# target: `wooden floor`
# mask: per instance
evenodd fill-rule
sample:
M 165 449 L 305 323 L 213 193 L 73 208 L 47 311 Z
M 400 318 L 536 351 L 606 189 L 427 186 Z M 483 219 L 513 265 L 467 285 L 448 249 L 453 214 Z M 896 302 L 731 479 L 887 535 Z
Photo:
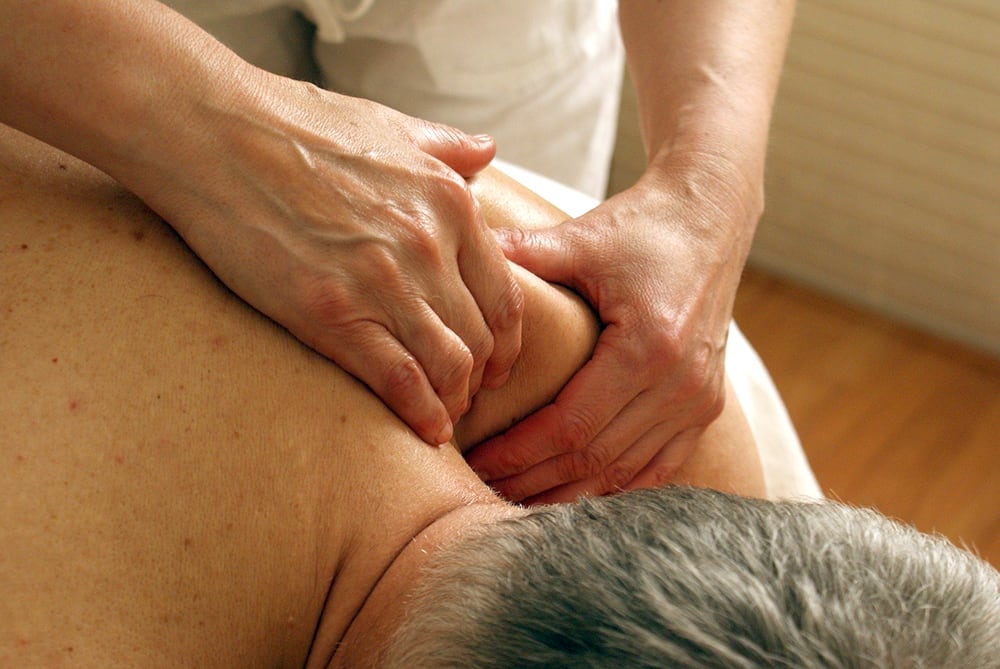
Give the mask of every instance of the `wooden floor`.
M 860 505 L 873 506 L 889 516 L 907 521 L 923 530 L 937 532 L 971 548 L 1000 569 L 1000 361 L 922 333 L 758 271 L 748 269 L 737 299 L 735 318 L 768 367 L 783 396 L 821 486 L 829 497 Z

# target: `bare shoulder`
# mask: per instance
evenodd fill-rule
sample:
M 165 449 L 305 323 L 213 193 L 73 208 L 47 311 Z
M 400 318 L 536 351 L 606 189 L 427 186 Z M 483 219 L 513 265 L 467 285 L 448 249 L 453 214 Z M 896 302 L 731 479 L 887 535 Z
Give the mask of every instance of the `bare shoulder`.
M 316 575 L 328 568 L 318 537 L 331 536 L 328 519 L 304 502 L 313 491 L 336 489 L 341 471 L 329 455 L 330 430 L 343 412 L 360 411 L 364 396 L 335 366 L 325 364 L 218 284 L 167 225 L 107 176 L 36 141 L 0 126 L 0 424 L 0 545 L 5 546 L 0 575 L 0 656 L 24 658 L 23 666 L 54 666 L 65 660 L 75 666 L 106 665 L 111 656 L 130 664 L 193 665 L 215 656 L 229 665 L 258 663 L 261 642 L 279 633 L 288 641 L 281 652 L 307 648 L 326 588 Z M 323 382 L 331 388 L 322 407 L 313 388 Z M 271 665 L 289 658 L 269 657 Z

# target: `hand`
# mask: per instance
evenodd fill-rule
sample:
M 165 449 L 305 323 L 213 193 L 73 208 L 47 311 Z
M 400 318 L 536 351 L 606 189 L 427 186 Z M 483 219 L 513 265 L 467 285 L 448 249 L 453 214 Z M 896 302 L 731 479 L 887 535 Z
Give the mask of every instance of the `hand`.
M 444 443 L 480 385 L 501 385 L 520 350 L 521 295 L 500 249 L 485 224 L 464 180 L 488 164 L 496 150 L 490 137 L 470 137 L 454 129 L 417 120 L 371 102 L 333 94 L 302 83 L 257 72 L 258 83 L 252 96 L 233 96 L 235 102 L 225 105 L 205 104 L 179 138 L 194 133 L 201 141 L 169 166 L 159 162 L 128 184 L 175 227 L 199 256 L 235 293 L 363 381 L 428 443 Z
M 546 280 L 574 287 L 598 312 L 604 327 L 591 360 L 569 381 L 554 402 L 467 454 L 467 460 L 482 478 L 510 500 L 536 502 L 571 501 L 581 494 L 603 494 L 629 488 L 660 485 L 668 481 L 691 453 L 697 434 L 720 414 L 724 403 L 724 350 L 735 290 L 750 241 L 736 234 L 744 217 L 758 215 L 745 209 L 724 181 L 705 176 L 695 179 L 650 171 L 637 185 L 580 218 L 544 231 L 498 230 L 507 257 Z

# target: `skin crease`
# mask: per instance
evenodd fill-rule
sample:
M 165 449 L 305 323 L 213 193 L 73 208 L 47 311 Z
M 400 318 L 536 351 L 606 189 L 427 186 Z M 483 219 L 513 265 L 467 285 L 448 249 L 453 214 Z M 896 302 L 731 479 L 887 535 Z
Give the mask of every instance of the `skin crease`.
M 524 510 L 501 501 L 466 465 L 457 448 L 429 448 L 361 384 L 220 286 L 177 237 L 136 199 L 96 170 L 24 136 L 0 127 L 0 340 L 5 364 L 0 367 L 0 425 L 0 663 L 16 666 L 325 666 L 331 658 L 345 666 L 364 666 L 391 628 L 400 603 L 424 559 L 434 560 L 437 548 L 480 525 Z M 523 398 L 544 402 L 587 359 L 598 329 L 584 303 L 518 269 L 527 317 L 524 362 L 504 387 L 484 392 L 458 430 L 463 448 L 535 408 Z M 729 402 L 724 416 L 706 431 L 678 480 L 752 494 L 763 494 L 756 451 L 736 402 Z M 492 224 L 510 224 L 509 211 L 542 225 L 556 224 L 562 215 L 502 183 L 495 192 L 511 200 L 490 205 L 488 188 L 480 191 Z
M 571 372 L 553 351 L 557 350 L 580 363 L 590 354 L 598 333 L 596 321 L 588 308 L 566 290 L 540 283 L 537 277 L 515 269 L 526 295 L 525 348 L 511 375 L 510 382 L 501 388 L 480 391 L 470 410 L 456 426 L 456 448 L 464 452 L 526 413 L 527 408 L 543 404 L 557 394 L 561 385 Z M 345 635 L 340 640 L 329 667 L 378 667 L 378 656 L 373 650 L 381 647 L 401 619 L 405 594 L 419 576 L 420 568 L 438 552 L 484 524 L 525 514 L 526 508 L 505 503 L 498 497 L 487 497 L 452 511 L 415 536 L 398 555 L 375 586 Z M 660 473 L 678 484 L 700 485 L 747 495 L 765 496 L 765 492 L 760 466 L 746 421 L 735 402 L 731 402 L 724 414 L 703 432 L 689 437 L 689 443 L 681 445 L 694 453 L 678 469 Z M 482 203 L 484 214 L 489 221 L 516 221 L 527 228 L 540 229 L 564 219 L 565 215 L 537 196 L 521 190 L 511 179 L 497 172 L 489 172 L 473 180 L 470 187 Z M 547 302 L 544 311 L 533 304 L 539 293 L 558 293 L 559 298 Z M 325 655 L 320 654 L 311 666 L 325 666 Z M 538 347 L 539 340 L 549 343 Z
M 546 280 L 572 287 L 596 310 L 604 327 L 593 356 L 552 403 L 468 455 L 471 465 L 508 498 L 567 501 L 582 493 L 594 494 L 654 484 L 689 457 L 691 440 L 720 414 L 724 398 L 724 352 L 735 292 L 763 204 L 763 168 L 771 110 L 793 12 L 791 1 L 741 3 L 716 0 L 694 3 L 659 0 L 621 0 L 619 18 L 632 81 L 635 87 L 648 168 L 636 184 L 579 218 L 540 232 L 504 231 L 498 236 L 508 258 Z
M 444 442 L 479 387 L 502 385 L 520 348 L 522 295 L 463 180 L 481 170 L 493 156 L 493 142 L 404 116 L 374 103 L 329 93 L 253 69 L 195 26 L 153 0 L 55 0 L 43 3 L 0 1 L 0 120 L 86 160 L 115 177 L 167 219 L 229 288 L 364 382 L 428 443 Z M 692 438 L 722 411 L 725 337 L 735 289 L 762 205 L 762 168 L 771 106 L 792 13 L 793 2 L 621 0 L 620 23 L 636 93 L 649 167 L 637 184 L 585 216 L 540 234 L 500 233 L 507 258 L 548 280 L 572 287 L 596 310 L 604 327 L 591 361 L 546 408 L 469 456 L 479 472 L 508 496 L 519 499 L 569 499 L 579 492 L 600 493 L 653 483 L 684 463 Z
M 0 120 L 86 161 L 112 175 L 171 223 L 215 274 L 245 300 L 279 322 L 305 343 L 359 377 L 428 443 L 444 443 L 478 387 L 501 384 L 519 352 L 522 303 L 519 289 L 463 180 L 487 166 L 496 151 L 492 140 L 414 119 L 377 104 L 328 92 L 255 69 L 179 14 L 152 0 L 55 0 L 43 3 L 0 0 Z

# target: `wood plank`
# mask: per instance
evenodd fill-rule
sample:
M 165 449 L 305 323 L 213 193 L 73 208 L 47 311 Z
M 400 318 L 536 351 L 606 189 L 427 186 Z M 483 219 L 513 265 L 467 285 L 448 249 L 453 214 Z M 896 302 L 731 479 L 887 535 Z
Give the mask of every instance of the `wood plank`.
M 871 506 L 926 531 L 941 533 L 960 545 L 970 546 L 994 565 L 1000 567 L 1000 364 L 999 360 L 840 302 L 815 291 L 751 268 L 746 272 L 735 307 L 736 320 L 763 358 L 783 395 L 820 483 L 830 497 L 854 504 Z

